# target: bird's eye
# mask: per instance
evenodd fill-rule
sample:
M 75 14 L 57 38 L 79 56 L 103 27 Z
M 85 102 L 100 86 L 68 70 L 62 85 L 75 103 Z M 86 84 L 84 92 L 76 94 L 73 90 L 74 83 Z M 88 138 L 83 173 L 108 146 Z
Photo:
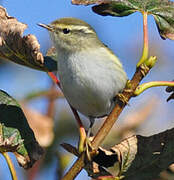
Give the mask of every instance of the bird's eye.
M 71 31 L 69 29 L 65 28 L 64 27 L 63 32 L 65 34 L 67 34 Z

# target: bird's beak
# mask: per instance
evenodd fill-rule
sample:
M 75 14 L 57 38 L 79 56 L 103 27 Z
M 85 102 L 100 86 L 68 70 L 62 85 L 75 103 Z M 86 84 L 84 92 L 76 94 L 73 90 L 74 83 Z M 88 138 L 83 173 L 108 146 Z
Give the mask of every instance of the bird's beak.
M 38 23 L 37 25 L 46 29 L 49 31 L 53 31 L 53 27 L 50 26 L 52 25 L 41 24 L 43 23 Z

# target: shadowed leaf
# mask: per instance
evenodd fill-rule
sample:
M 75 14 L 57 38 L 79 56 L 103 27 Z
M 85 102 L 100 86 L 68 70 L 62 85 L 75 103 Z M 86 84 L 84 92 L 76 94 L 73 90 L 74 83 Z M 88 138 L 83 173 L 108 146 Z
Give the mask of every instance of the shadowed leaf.
M 5 9 L 1 5 L 0 8 L 0 56 L 2 59 L 6 59 L 19 64 L 32 68 L 43 71 L 51 71 L 56 70 L 57 63 L 50 57 L 49 59 L 48 56 L 45 60 L 41 52 L 40 51 L 40 46 L 35 36 L 31 34 L 22 37 L 22 35 L 24 31 L 27 27 L 27 25 L 17 21 L 18 20 L 13 17 L 9 16 L 8 15 Z
M 50 47 L 52 48 L 48 49 L 46 56 L 44 58 L 44 62 L 45 66 L 50 70 L 48 71 L 57 71 L 57 59 L 58 57 L 55 47 Z
M 73 5 L 74 4 L 81 4 L 85 5 L 94 4 L 98 4 L 92 7 L 92 8 L 94 12 L 103 16 L 109 15 L 112 16 L 116 16 L 120 17 L 127 16 L 133 13 L 138 11 L 141 12 L 146 12 L 154 17 L 161 37 L 163 39 L 170 38 L 168 39 L 174 40 L 174 2 L 167 0 L 117 0 L 72 0 Z
M 36 160 L 38 160 L 43 153 L 43 150 L 38 143 L 35 138 L 34 134 L 32 130 L 29 126 L 24 114 L 18 103 L 10 96 L 5 92 L 1 90 L 0 91 L 0 151 L 3 152 L 13 152 L 15 155 L 20 165 L 26 169 L 32 167 L 32 166 Z
M 112 173 L 117 173 L 118 177 L 124 176 L 124 180 L 133 180 L 137 179 L 146 180 L 150 180 L 158 176 L 160 172 L 168 168 L 174 161 L 174 150 L 173 152 L 174 145 L 173 141 L 174 133 L 174 129 L 173 129 L 148 137 L 144 137 L 139 135 L 128 138 L 124 140 L 119 144 L 114 146 L 109 151 L 101 148 L 99 149 L 99 153 L 94 159 L 98 164 L 107 168 L 110 170 L 112 169 Z

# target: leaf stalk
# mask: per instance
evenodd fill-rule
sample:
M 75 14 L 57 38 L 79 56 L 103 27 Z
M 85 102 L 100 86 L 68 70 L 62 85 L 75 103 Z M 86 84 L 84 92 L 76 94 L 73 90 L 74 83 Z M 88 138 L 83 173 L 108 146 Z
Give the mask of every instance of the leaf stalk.
M 148 58 L 149 50 L 148 35 L 148 29 L 147 16 L 148 16 L 147 12 L 142 12 L 143 16 L 143 50 L 142 55 L 137 65 L 137 67 L 138 67 L 145 62 Z
M 138 86 L 134 92 L 134 95 L 137 96 L 139 95 L 146 90 L 153 87 L 165 86 L 169 86 L 174 87 L 174 82 L 168 81 L 154 81 L 150 82 L 144 83 Z
M 14 166 L 7 152 L 2 152 L 2 154 L 4 157 L 7 163 L 11 174 L 12 180 L 18 180 Z

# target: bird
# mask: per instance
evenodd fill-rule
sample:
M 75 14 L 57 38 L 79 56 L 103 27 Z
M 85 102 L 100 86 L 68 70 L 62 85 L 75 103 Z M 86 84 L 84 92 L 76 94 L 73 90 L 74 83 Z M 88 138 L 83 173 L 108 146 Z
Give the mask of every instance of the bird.
M 117 94 L 121 93 L 126 85 L 127 80 L 127 76 L 119 59 L 109 48 L 100 41 L 97 35 L 95 30 L 87 23 L 83 20 L 71 17 L 65 17 L 56 20 L 49 24 L 48 25 L 39 23 L 39 26 L 45 28 L 49 31 L 51 39 L 58 55 L 57 58 L 57 74 L 59 78 L 62 91 L 69 104 L 79 112 L 89 118 L 90 122 L 90 127 L 91 129 L 96 118 L 100 118 L 109 115 L 114 107 L 116 103 L 115 98 Z

